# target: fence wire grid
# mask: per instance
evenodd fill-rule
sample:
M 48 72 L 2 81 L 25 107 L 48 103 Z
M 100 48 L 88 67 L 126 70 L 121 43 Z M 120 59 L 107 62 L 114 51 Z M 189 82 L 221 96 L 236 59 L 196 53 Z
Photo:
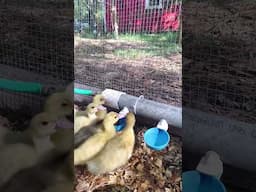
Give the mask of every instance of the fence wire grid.
M 212 112 L 221 115 L 247 122 L 255 123 L 256 105 L 255 95 L 256 89 L 255 83 L 256 79 L 255 63 L 255 45 L 254 41 L 256 34 L 251 26 L 255 26 L 255 13 L 256 3 L 252 1 L 242 1 L 232 0 L 234 1 L 221 2 L 217 3 L 202 1 L 188 1 L 184 7 L 184 11 L 183 52 L 183 102 L 184 106 L 195 108 L 208 112 Z M 197 28 L 194 26 L 201 26 Z M 200 25 L 198 23 L 200 20 Z
M 75 41 L 75 80 L 76 82 L 103 89 L 110 88 L 122 91 L 137 96 L 143 95 L 149 99 L 164 103 L 181 106 L 181 23 L 181 13 L 182 1 L 178 0 L 99 0 L 92 1 L 87 0 L 74 0 L 75 15 L 74 21 Z
M 46 85 L 55 85 L 62 86 L 74 79 L 73 70 L 73 52 L 72 48 L 73 42 L 73 2 L 63 2 L 40 1 L 30 1 L 20 2 L 12 1 L 7 3 L 7 1 L 1 1 L 0 12 L 0 68 L 0 78 L 29 82 L 37 82 Z M 20 93 L 8 92 L 4 90 L 0 90 L 1 99 L 0 108 L 8 108 L 17 109 L 24 105 L 29 106 L 34 110 L 39 110 L 44 99 L 42 96 Z

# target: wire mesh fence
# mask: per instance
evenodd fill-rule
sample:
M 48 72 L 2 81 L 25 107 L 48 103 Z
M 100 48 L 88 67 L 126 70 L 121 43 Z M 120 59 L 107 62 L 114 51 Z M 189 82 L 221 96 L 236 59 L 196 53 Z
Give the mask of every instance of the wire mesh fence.
M 0 78 L 29 82 L 37 82 L 42 84 L 63 86 L 74 78 L 73 71 L 73 52 L 72 48 L 73 42 L 73 3 L 68 1 L 64 2 L 40 1 L 28 1 L 24 2 L 14 1 L 6 2 L 1 0 L 0 17 L 0 68 Z M 39 95 L 33 95 L 29 94 L 8 92 L 4 90 L 0 90 L 1 99 L 0 108 L 10 107 L 16 109 L 23 105 L 29 106 L 38 110 L 42 104 L 43 97 Z
M 189 1 L 184 8 L 185 17 L 184 22 L 184 41 L 183 52 L 184 56 L 183 63 L 183 105 L 198 108 L 207 112 L 211 111 L 215 113 L 248 122 L 255 123 L 256 104 L 255 95 L 255 66 L 255 45 L 252 40 L 255 36 L 255 31 L 252 31 L 250 26 L 255 24 L 254 16 L 255 3 L 247 1 L 242 2 L 236 1 L 231 1 L 214 4 L 210 2 L 199 1 L 197 2 Z M 199 26 L 199 20 L 201 28 L 195 28 L 194 26 Z
M 126 92 L 135 96 L 143 95 L 148 98 L 160 102 L 177 105 L 181 105 L 181 10 L 182 2 L 178 0 L 101 0 L 93 1 L 87 0 L 75 0 L 75 18 L 74 22 L 75 40 L 75 78 L 76 82 L 100 88 L 110 88 Z

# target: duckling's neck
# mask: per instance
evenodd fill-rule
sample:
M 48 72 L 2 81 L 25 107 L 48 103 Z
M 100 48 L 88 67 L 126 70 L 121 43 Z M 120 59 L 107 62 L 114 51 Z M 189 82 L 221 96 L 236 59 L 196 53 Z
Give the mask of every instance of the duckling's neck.
M 34 145 L 35 148 L 39 156 L 44 154 L 48 152 L 52 149 L 53 149 L 54 146 L 50 140 L 50 136 L 46 136 L 40 137 L 34 135 L 32 138 Z
M 50 140 L 50 136 L 45 136 L 47 137 L 34 137 L 33 140 L 36 150 L 37 151 L 40 153 L 42 153 L 46 152 L 53 147 L 53 146 Z
M 127 144 L 132 143 L 133 143 L 135 139 L 133 126 L 128 126 L 130 127 L 127 127 L 123 130 L 121 134 L 122 134 L 123 141 Z
M 96 119 L 97 117 L 95 113 L 88 113 L 87 117 L 88 115 L 88 118 L 92 119 Z
M 103 122 L 104 129 L 106 132 L 114 134 L 116 132 L 115 129 L 114 124 L 112 123 L 107 122 Z

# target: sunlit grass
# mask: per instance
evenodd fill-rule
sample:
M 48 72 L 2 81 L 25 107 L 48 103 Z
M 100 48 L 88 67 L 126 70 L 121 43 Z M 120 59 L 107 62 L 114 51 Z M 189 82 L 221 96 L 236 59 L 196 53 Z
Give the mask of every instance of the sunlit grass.
M 179 32 L 163 32 L 165 33 L 143 34 L 120 34 L 118 39 L 117 42 L 120 41 L 126 41 L 124 42 L 135 44 L 133 43 L 138 43 L 138 47 L 134 46 L 131 48 L 125 48 L 121 47 L 113 51 L 113 54 L 118 57 L 129 59 L 138 59 L 147 57 L 160 56 L 165 56 L 170 54 L 173 53 L 181 52 L 181 44 L 180 46 L 178 42 L 179 36 Z M 95 37 L 93 34 L 88 32 L 89 31 L 84 30 L 80 35 L 83 39 L 84 38 L 94 39 Z M 104 37 L 98 37 L 98 39 L 113 39 L 112 35 L 108 35 L 103 38 Z M 144 46 L 139 46 L 142 45 Z

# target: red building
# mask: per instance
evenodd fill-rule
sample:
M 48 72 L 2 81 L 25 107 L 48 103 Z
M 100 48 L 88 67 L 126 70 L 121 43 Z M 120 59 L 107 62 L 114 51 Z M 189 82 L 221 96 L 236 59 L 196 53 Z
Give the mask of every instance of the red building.
M 180 22 L 180 17 L 179 17 L 181 10 L 181 4 L 176 4 L 168 5 L 169 0 L 115 0 L 116 4 L 117 16 L 119 32 L 123 33 L 128 32 L 152 32 L 175 31 L 179 30 Z M 109 32 L 113 31 L 113 27 L 112 4 L 112 0 L 105 0 L 105 15 L 106 31 Z

